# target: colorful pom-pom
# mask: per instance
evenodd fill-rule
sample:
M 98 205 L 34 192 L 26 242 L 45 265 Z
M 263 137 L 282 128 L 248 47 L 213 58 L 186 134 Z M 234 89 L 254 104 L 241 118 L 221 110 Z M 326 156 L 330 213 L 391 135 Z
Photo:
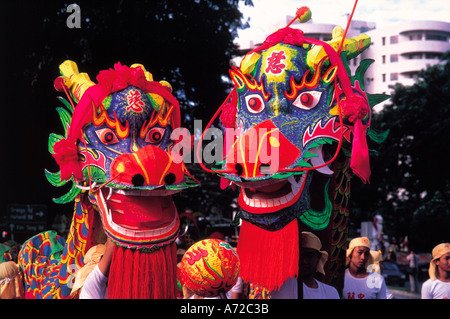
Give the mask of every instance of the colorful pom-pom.
M 206 239 L 198 242 L 191 246 L 186 252 L 181 262 L 180 271 L 182 281 L 185 286 L 196 294 L 203 297 L 214 297 L 227 292 L 236 284 L 240 270 L 240 263 L 238 255 L 230 245 L 224 241 L 217 239 Z
M 301 23 L 304 23 L 310 20 L 312 15 L 311 11 L 308 7 L 304 6 L 300 8 L 299 8 L 296 13 L 297 20 Z

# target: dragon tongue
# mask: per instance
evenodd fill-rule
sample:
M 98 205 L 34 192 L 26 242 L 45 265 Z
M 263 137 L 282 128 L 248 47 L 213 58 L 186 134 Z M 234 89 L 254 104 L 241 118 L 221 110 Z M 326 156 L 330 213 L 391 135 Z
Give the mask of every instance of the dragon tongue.
M 259 192 L 268 193 L 276 192 L 277 191 L 284 187 L 287 182 L 288 181 L 281 181 L 281 182 L 270 184 L 266 186 L 258 187 L 257 189 Z
M 108 208 L 110 209 L 113 221 L 117 224 L 129 229 L 137 229 L 141 230 L 146 229 L 153 229 L 165 226 L 173 220 L 173 214 L 176 209 L 170 196 L 140 196 L 126 195 L 114 193 L 108 200 Z

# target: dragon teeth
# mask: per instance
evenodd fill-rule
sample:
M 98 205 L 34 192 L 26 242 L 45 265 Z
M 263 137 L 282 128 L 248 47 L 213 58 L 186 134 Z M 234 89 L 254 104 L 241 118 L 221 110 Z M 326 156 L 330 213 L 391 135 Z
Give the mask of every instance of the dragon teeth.
M 300 178 L 299 182 L 296 181 L 294 176 L 290 176 L 288 179 L 291 185 L 291 192 L 286 195 L 277 198 L 267 199 L 255 199 L 247 197 L 246 193 L 243 191 L 243 197 L 244 201 L 248 206 L 258 208 L 267 208 L 279 206 L 285 204 L 294 199 L 295 195 L 300 191 L 305 182 L 307 174 L 302 174 Z M 254 187 L 255 184 L 252 184 L 252 187 Z

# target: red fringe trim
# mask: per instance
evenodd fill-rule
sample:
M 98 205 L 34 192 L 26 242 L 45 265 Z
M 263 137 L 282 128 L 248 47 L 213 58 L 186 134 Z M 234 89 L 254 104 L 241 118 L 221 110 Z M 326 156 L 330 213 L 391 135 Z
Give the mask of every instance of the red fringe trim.
M 246 221 L 242 221 L 237 250 L 240 258 L 240 275 L 243 280 L 263 287 L 269 290 L 277 290 L 289 277 L 297 277 L 298 273 L 299 253 L 299 247 L 298 224 L 297 220 L 293 220 L 281 230 L 277 231 L 268 231 L 260 228 Z
M 175 299 L 177 286 L 176 265 L 177 261 L 176 254 L 176 245 L 173 243 L 150 253 L 141 252 L 135 249 L 129 249 L 119 246 L 115 246 L 111 263 L 108 285 L 108 299 Z

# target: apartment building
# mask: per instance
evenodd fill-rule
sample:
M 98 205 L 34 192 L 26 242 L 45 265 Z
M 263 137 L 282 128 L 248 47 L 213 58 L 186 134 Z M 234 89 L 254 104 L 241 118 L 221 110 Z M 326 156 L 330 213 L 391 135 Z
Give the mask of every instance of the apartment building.
M 353 37 L 363 33 L 371 37 L 371 46 L 349 64 L 351 71 L 354 72 L 362 59 L 374 59 L 375 63 L 370 66 L 365 75 L 365 88 L 368 93 L 383 93 L 390 94 L 393 90 L 389 87 L 397 83 L 405 85 L 411 85 L 416 81 L 419 70 L 440 62 L 439 58 L 442 54 L 450 49 L 450 23 L 439 21 L 408 21 L 395 23 L 378 29 L 373 22 L 353 20 L 348 31 L 347 37 Z M 330 40 L 334 24 L 325 24 L 307 23 L 303 24 L 295 23 L 291 27 L 302 29 L 305 36 L 325 41 Z M 285 21 L 290 21 L 293 17 L 287 16 Z M 272 29 L 286 25 L 281 23 Z M 344 20 L 341 25 L 344 29 L 346 23 Z M 247 51 L 258 45 L 257 44 L 247 49 Z M 244 53 L 247 48 L 242 48 Z
M 370 58 L 376 61 L 369 69 L 366 74 L 365 81 L 366 90 L 370 93 L 385 93 L 389 94 L 392 90 L 389 86 L 399 83 L 406 85 L 412 85 L 415 81 L 420 70 L 440 62 L 439 58 L 442 54 L 450 49 L 450 23 L 437 21 L 407 21 L 376 29 L 366 32 L 371 38 L 373 44 L 362 54 L 362 58 Z

